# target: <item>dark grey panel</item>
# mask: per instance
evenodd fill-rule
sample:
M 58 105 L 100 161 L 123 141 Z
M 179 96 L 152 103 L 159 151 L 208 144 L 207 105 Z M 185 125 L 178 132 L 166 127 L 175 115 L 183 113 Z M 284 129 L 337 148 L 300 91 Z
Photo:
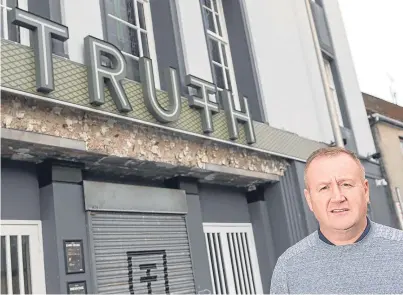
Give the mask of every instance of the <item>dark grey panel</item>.
M 248 212 L 247 200 L 244 192 L 233 188 L 214 185 L 209 185 L 205 184 L 203 185 L 199 185 L 199 193 L 203 217 L 203 222 L 230 223 L 250 223 L 250 218 Z
M 252 116 L 254 120 L 262 122 L 264 121 L 264 114 L 263 110 L 262 99 L 258 93 L 258 85 L 256 80 L 255 82 L 251 57 L 245 25 L 245 21 L 243 17 L 242 10 L 241 0 L 222 0 L 223 6 L 228 35 L 230 45 L 233 64 L 239 93 L 248 98 L 249 106 Z
M 40 202 L 41 210 L 42 230 L 43 244 L 46 290 L 50 294 L 56 294 L 61 292 L 60 285 L 60 270 L 58 260 L 58 252 L 63 250 L 58 248 L 56 234 L 55 208 L 53 196 L 53 184 L 48 184 L 50 185 L 40 188 Z
M 1 170 L 1 219 L 24 220 L 40 220 L 39 188 L 37 178 L 35 167 L 33 164 L 18 162 L 11 162 L 2 160 Z
M 305 213 L 307 209 L 304 204 L 304 198 L 303 191 L 301 191 L 302 184 L 300 183 L 301 177 L 299 174 L 302 167 L 298 164 L 298 171 L 294 162 L 293 162 L 279 182 L 268 187 L 265 193 L 265 199 L 267 203 L 270 221 L 272 225 L 273 238 L 275 245 L 277 256 L 281 255 L 285 250 L 307 236 L 308 232 L 307 219 Z M 312 231 L 314 224 L 311 216 L 310 215 L 309 228 Z M 282 224 L 281 228 L 278 224 Z
M 339 78 L 341 77 L 338 65 L 337 60 L 332 60 L 330 63 L 335 86 L 337 92 L 338 100 L 342 117 L 344 127 L 350 130 L 352 129 L 351 124 L 350 114 L 349 113 L 346 102 L 346 97 L 342 83 L 341 79 Z M 360 99 L 362 98 L 358 98 L 356 99 Z
M 381 168 L 379 164 L 377 163 L 371 162 L 367 160 L 361 159 L 361 162 L 364 167 L 367 176 L 374 178 L 375 177 L 381 179 L 383 178 Z
M 318 36 L 319 42 L 322 48 L 328 52 L 332 54 L 333 54 L 333 48 L 329 29 L 328 28 L 325 12 L 322 6 L 318 4 L 313 1 L 311 1 L 311 6 L 313 18 L 315 23 L 316 29 Z
M 165 91 L 168 89 L 164 74 L 164 70 L 167 68 L 172 67 L 180 71 L 179 63 L 177 53 L 177 46 L 175 39 L 173 19 L 171 11 L 171 1 L 150 0 L 154 36 L 156 49 L 156 53 L 159 71 L 159 75 L 161 84 L 161 89 Z M 181 87 L 181 94 L 183 94 L 184 87 Z
M 212 290 L 212 285 L 209 266 L 206 245 L 202 223 L 203 221 L 199 196 L 194 194 L 187 194 L 188 213 L 186 216 L 186 223 L 190 246 L 194 277 L 196 286 L 196 292 L 204 290 Z
M 393 205 L 386 186 L 376 186 L 375 179 L 371 178 L 367 178 L 369 183 L 370 191 L 370 218 L 375 222 L 395 228 L 399 228 L 394 210 L 392 208 Z
M 256 250 L 258 258 L 261 277 L 262 278 L 263 292 L 264 294 L 268 294 L 270 290 L 270 283 L 272 274 L 277 258 L 275 252 L 275 248 L 273 238 L 273 234 L 271 230 L 271 226 L 266 203 L 265 201 L 257 201 L 255 202 L 249 203 L 249 213 L 251 217 L 251 222 L 253 227 Z
M 304 179 L 304 175 L 305 163 L 304 163 L 296 161 L 291 164 L 294 166 L 298 183 L 298 188 L 300 193 L 302 205 L 303 205 L 307 228 L 307 234 L 309 234 L 313 232 L 318 229 L 318 222 L 312 211 L 310 210 L 305 198 L 304 193 L 305 186 Z
M 348 128 L 344 127 L 341 127 L 342 138 L 346 140 L 345 147 L 347 149 L 356 153 L 358 152 L 357 149 L 354 134 L 352 130 Z M 344 112 L 345 114 L 346 110 L 342 110 L 341 110 L 343 114 Z M 345 120 L 343 117 L 343 121 L 345 122 Z
M 55 214 L 56 231 L 55 235 L 58 251 L 58 257 L 56 258 L 59 263 L 60 280 L 60 292 L 66 294 L 67 292 L 66 285 L 67 281 L 86 280 L 87 282 L 88 294 L 93 293 L 90 284 L 89 286 L 90 279 L 89 260 L 90 254 L 88 250 L 88 244 L 86 230 L 86 221 L 84 209 L 84 202 L 82 190 L 82 186 L 77 184 L 59 183 L 53 183 L 53 191 Z M 65 268 L 63 246 L 63 239 L 82 239 L 84 248 L 84 260 L 86 272 L 82 274 L 75 274 L 65 275 Z

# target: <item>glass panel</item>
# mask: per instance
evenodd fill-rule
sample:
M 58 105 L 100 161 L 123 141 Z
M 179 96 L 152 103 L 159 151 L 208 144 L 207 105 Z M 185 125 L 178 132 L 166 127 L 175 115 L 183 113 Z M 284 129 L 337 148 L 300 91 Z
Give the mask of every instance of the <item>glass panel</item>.
M 220 18 L 218 14 L 214 14 L 216 18 L 216 22 L 217 26 L 218 29 L 215 31 L 218 35 L 222 37 L 223 36 L 220 23 Z
M 128 27 L 129 32 L 130 44 L 130 50 L 123 50 L 137 57 L 140 57 L 139 43 L 138 40 L 137 30 L 136 30 L 129 28 Z
M 215 82 L 216 82 L 217 87 L 224 89 L 225 87 L 223 72 L 223 68 L 214 64 L 213 63 L 214 72 L 216 80 Z
M 212 39 L 210 39 L 211 50 L 212 56 L 212 60 L 217 62 L 220 63 L 221 63 L 221 60 L 219 50 L 219 46 L 218 42 Z
M 18 236 L 10 236 L 10 244 L 11 260 L 12 278 L 13 294 L 18 294 L 20 293 L 19 286 L 19 275 L 18 258 L 17 237 Z
M 232 86 L 231 82 L 230 77 L 229 69 L 226 69 L 225 72 L 226 72 L 227 84 L 228 84 L 227 88 L 228 90 L 232 90 Z
M 213 15 L 214 14 L 210 11 L 206 9 L 204 9 L 204 13 L 206 21 L 207 27 L 207 29 L 213 32 L 216 32 L 214 24 Z
M 140 28 L 147 30 L 146 29 L 145 16 L 144 11 L 144 7 L 142 3 L 138 2 L 137 1 L 137 5 L 139 17 Z
M 31 277 L 30 253 L 30 248 L 29 250 L 30 245 L 29 240 L 29 236 L 22 236 L 22 250 L 23 266 L 24 280 L 25 290 L 25 294 L 32 294 Z
M 209 8 L 213 7 L 211 5 L 211 0 L 204 0 L 203 2 L 205 6 L 209 7 Z
M 141 35 L 143 51 L 143 56 L 145 56 L 149 58 L 150 58 L 148 42 L 147 34 L 142 32 Z
M 228 66 L 227 58 L 226 54 L 225 45 L 221 43 L 222 56 L 223 56 L 224 61 L 224 65 L 227 66 Z
M 121 15 L 120 17 L 125 20 L 132 24 L 137 25 L 135 14 L 135 12 L 133 0 L 126 0 L 126 6 L 122 5 L 121 11 Z M 118 0 L 117 2 L 121 1 L 122 0 Z
M 6 294 L 8 293 L 7 288 L 7 271 L 6 248 L 6 243 L 5 236 L 1 236 L 1 294 Z
M 212 0 L 213 4 L 214 4 L 214 8 L 215 12 L 218 12 L 217 4 L 217 0 Z

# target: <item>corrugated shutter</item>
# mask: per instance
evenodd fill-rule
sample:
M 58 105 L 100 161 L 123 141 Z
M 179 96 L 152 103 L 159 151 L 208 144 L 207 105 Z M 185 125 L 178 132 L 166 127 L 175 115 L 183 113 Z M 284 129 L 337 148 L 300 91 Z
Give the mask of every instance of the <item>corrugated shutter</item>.
M 144 294 L 195 293 L 195 288 L 187 230 L 185 220 L 185 215 L 171 214 L 114 213 L 110 212 L 91 212 L 91 226 L 95 260 L 96 280 L 97 288 L 99 293 L 129 294 Z

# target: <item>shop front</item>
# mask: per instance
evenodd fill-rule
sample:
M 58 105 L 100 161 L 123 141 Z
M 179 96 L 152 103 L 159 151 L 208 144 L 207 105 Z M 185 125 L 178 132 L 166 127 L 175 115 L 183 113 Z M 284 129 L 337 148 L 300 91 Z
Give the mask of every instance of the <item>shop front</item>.
M 207 97 L 217 89 L 214 85 L 191 75 L 187 75 L 187 86 L 196 91 L 188 97 L 182 97 L 176 70 L 170 69 L 167 76 L 168 91 L 155 90 L 151 62 L 148 58 L 141 59 L 141 83 L 124 79 L 125 63 L 121 53 L 112 44 L 87 36 L 83 50 L 87 62 L 84 66 L 50 53 L 50 37 L 65 40 L 68 36 L 68 28 L 15 8 L 14 23 L 35 31 L 32 37 L 41 40 L 33 48 L 1 39 L 2 134 L 1 267 L 2 293 L 125 293 L 129 294 L 176 293 L 268 293 L 269 277 L 276 259 L 283 248 L 303 237 L 315 225 L 302 199 L 302 164 L 312 151 L 324 145 L 252 120 L 246 98 L 241 111 L 235 109 L 228 93 L 224 93 L 222 105 L 212 102 Z M 113 68 L 101 65 L 104 55 L 114 62 Z

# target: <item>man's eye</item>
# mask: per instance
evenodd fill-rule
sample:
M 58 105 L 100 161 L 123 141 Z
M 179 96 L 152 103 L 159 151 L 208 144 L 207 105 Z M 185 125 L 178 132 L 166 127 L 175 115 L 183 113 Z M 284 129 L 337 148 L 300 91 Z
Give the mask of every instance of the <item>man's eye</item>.
M 319 191 L 322 191 L 327 189 L 328 187 L 329 186 L 324 186 L 320 188 Z
M 342 185 L 345 187 L 351 187 L 353 186 L 349 183 L 343 183 Z

